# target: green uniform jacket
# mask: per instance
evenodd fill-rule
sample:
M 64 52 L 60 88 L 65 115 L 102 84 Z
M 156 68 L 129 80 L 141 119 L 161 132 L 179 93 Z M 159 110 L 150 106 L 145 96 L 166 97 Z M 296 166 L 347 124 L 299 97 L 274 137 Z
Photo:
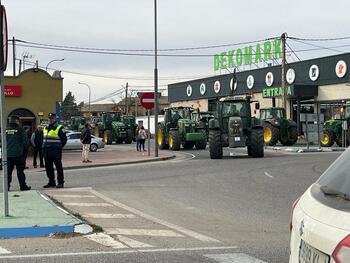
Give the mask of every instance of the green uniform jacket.
M 24 129 L 20 128 L 16 125 L 11 125 L 10 123 L 10 125 L 6 130 L 7 150 L 7 156 L 10 157 L 19 157 L 23 156 L 23 152 L 28 149 L 29 144 L 29 140 L 26 133 Z

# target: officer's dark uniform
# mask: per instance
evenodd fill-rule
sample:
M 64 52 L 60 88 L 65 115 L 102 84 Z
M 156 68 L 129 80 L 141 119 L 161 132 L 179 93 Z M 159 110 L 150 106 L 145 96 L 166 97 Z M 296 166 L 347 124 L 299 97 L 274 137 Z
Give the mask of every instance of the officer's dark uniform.
M 31 187 L 27 186 L 26 182 L 26 178 L 24 172 L 24 164 L 23 153 L 24 149 L 27 149 L 29 145 L 29 141 L 26 133 L 23 129 L 19 127 L 17 121 L 20 119 L 16 116 L 12 116 L 8 128 L 6 129 L 7 151 L 7 158 L 8 180 L 8 188 L 9 190 L 12 180 L 12 173 L 15 165 L 17 172 L 17 176 L 21 191 L 31 190 Z
M 64 127 L 56 121 L 52 124 L 50 124 L 44 128 L 43 132 L 44 136 L 43 147 L 43 151 L 45 160 L 45 164 L 47 176 L 49 180 L 48 184 L 43 187 L 46 188 L 53 187 L 62 188 L 64 185 L 64 177 L 62 163 L 62 149 L 68 140 L 64 131 Z M 57 187 L 55 179 L 53 165 L 54 163 L 57 171 Z M 56 114 L 50 113 L 48 117 L 52 119 L 56 117 Z

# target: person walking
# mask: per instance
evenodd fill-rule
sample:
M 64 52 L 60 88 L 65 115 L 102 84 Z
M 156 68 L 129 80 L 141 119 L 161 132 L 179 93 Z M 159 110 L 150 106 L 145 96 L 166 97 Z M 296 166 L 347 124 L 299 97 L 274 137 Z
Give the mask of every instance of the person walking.
M 43 142 L 43 152 L 45 161 L 45 165 L 47 176 L 49 180 L 48 184 L 47 184 L 42 187 L 47 188 L 54 188 L 52 187 L 60 188 L 64 188 L 64 176 L 62 162 L 62 148 L 66 145 L 67 139 L 63 125 L 60 125 L 56 119 L 56 113 L 48 113 L 48 121 L 49 125 L 43 129 L 43 133 L 44 137 Z M 55 165 L 57 172 L 57 186 L 56 183 L 53 165 Z
M 139 147 L 140 143 L 139 137 L 140 125 L 137 125 L 136 132 L 136 147 L 137 151 L 139 151 Z
M 80 137 L 80 140 L 83 145 L 82 156 L 82 162 L 85 163 L 91 163 L 91 162 L 88 158 L 89 150 L 90 152 L 91 136 L 91 129 L 89 123 L 86 123 Z
M 11 116 L 8 128 L 6 129 L 7 151 L 8 190 L 10 190 L 12 179 L 12 173 L 15 166 L 17 171 L 17 176 L 21 191 L 26 191 L 32 188 L 26 184 L 26 178 L 24 172 L 24 160 L 23 155 L 24 149 L 27 149 L 29 145 L 29 141 L 26 133 L 23 129 L 19 127 L 19 116 Z
M 32 144 L 34 148 L 33 165 L 34 168 L 37 168 L 37 157 L 39 153 L 39 155 L 40 167 L 42 168 L 46 167 L 44 166 L 43 157 L 42 147 L 43 145 L 43 139 L 44 135 L 43 134 L 43 130 L 41 125 L 38 125 L 36 130 L 33 133 L 31 137 L 31 144 Z
M 141 151 L 141 146 L 144 152 L 145 150 L 145 141 L 147 137 L 147 134 L 144 128 L 144 126 L 142 126 L 139 131 L 138 135 L 139 141 L 139 151 Z

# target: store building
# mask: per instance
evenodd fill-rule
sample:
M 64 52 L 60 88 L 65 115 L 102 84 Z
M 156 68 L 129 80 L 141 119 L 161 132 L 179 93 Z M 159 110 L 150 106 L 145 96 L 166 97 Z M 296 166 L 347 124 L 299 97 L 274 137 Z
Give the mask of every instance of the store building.
M 286 69 L 286 80 L 287 116 L 293 119 L 298 123 L 299 131 L 302 132 L 302 124 L 300 120 L 301 114 L 313 114 L 318 112 L 320 117 L 321 122 L 332 118 L 339 114 L 342 105 L 348 100 L 350 100 L 350 74 L 348 68 L 350 64 L 350 53 L 319 58 L 287 64 Z M 257 69 L 238 72 L 178 83 L 172 84 L 168 86 L 168 91 L 169 101 L 172 106 L 191 106 L 199 109 L 203 111 L 216 111 L 216 101 L 224 96 L 251 94 L 254 100 L 260 101 L 260 108 L 276 106 L 280 108 L 283 104 L 283 91 L 281 87 L 281 65 L 276 65 Z
M 63 79 L 57 70 L 51 77 L 46 71 L 36 68 L 31 68 L 22 72 L 17 76 L 5 76 L 5 114 L 9 117 L 12 115 L 16 115 L 20 117 L 20 121 L 22 125 L 28 132 L 32 132 L 38 123 L 47 122 L 47 114 L 54 111 L 59 117 L 60 113 L 60 107 L 63 97 Z

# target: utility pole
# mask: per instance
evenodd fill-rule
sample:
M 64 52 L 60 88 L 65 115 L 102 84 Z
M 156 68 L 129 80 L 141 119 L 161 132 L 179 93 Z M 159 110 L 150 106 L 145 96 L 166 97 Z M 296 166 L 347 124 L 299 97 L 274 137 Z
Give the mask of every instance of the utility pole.
M 135 96 L 135 117 L 138 117 L 138 96 Z
M 125 114 L 128 115 L 128 81 L 126 84 L 126 88 L 125 93 L 126 91 L 125 100 Z
M 20 58 L 19 63 L 19 73 L 17 74 L 20 74 L 21 73 L 22 61 Z
M 155 133 L 154 137 L 155 145 L 155 157 L 158 157 L 158 139 L 157 141 L 158 135 L 158 77 L 157 58 L 157 0 L 154 0 L 154 19 L 155 39 L 155 60 L 154 79 L 154 100 L 155 106 L 154 104 L 155 124 Z
M 283 33 L 281 37 L 282 43 L 282 53 L 281 78 L 281 86 L 283 93 L 283 107 L 287 114 L 287 110 L 286 85 L 286 38 L 287 34 L 285 33 Z
M 15 78 L 16 74 L 16 41 L 14 36 L 12 40 L 13 50 L 13 75 Z

